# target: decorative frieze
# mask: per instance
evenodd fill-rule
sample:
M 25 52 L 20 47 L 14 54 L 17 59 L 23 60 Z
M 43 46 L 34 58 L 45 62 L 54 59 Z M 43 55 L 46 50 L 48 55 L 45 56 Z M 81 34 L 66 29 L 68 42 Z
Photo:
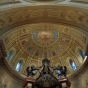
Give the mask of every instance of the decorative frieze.
M 51 9 L 48 8 L 44 9 L 36 9 L 24 10 L 13 12 L 12 10 L 10 13 L 6 13 L 6 14 L 0 16 L 0 28 L 3 28 L 9 25 L 11 25 L 18 22 L 30 20 L 31 22 L 32 19 L 37 20 L 42 18 L 43 19 L 53 19 L 64 20 L 62 21 L 66 20 L 65 21 L 73 22 L 79 25 L 79 24 L 84 26 L 87 27 L 88 27 L 88 13 L 86 13 L 78 11 L 65 9 L 53 9 L 55 8 Z

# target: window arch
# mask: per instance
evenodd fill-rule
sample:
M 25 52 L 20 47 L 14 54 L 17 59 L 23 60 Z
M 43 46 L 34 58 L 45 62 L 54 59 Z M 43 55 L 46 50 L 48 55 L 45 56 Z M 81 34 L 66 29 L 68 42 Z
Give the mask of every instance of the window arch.
M 13 57 L 15 53 L 14 50 L 12 50 L 7 54 L 6 58 L 9 62 Z
M 84 52 L 80 50 L 79 51 L 81 56 L 83 60 L 84 60 L 86 56 Z
M 79 55 L 82 60 L 83 60 L 87 57 L 84 51 L 85 50 L 83 50 L 79 47 L 76 48 L 76 53 Z
M 76 70 L 77 68 L 76 64 L 75 63 L 75 62 L 70 59 L 69 62 L 72 68 L 72 70 Z
M 19 61 L 16 66 L 15 70 L 18 72 L 20 72 L 20 71 L 22 67 L 22 61 Z

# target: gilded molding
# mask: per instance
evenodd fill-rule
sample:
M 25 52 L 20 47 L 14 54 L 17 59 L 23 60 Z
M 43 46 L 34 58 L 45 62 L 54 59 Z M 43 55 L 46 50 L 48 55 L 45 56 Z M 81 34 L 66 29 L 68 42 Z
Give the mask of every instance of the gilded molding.
M 59 8 L 56 9 L 52 8 L 54 9 L 50 8 L 52 9 L 45 8 L 47 9 L 36 9 L 24 10 L 13 12 L 12 10 L 10 13 L 6 13 L 0 16 L 0 28 L 5 28 L 5 27 L 19 22 L 24 21 L 30 20 L 31 22 L 32 19 L 37 20 L 38 23 L 38 19 L 42 18 L 45 19 L 49 18 L 50 19 L 56 19 L 61 20 L 65 21 L 63 20 L 67 21 L 78 24 L 78 25 L 82 25 L 88 28 L 88 13 L 86 13 L 78 11 L 65 9 L 57 9 Z

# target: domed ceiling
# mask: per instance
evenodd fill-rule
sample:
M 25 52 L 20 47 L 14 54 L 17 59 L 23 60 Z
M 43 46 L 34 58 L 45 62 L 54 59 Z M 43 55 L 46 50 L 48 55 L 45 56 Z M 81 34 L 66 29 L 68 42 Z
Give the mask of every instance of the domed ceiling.
M 46 23 L 27 24 L 19 27 L 17 27 L 6 33 L 2 36 L 3 41 L 4 40 L 6 48 L 7 53 L 7 57 L 6 57 L 8 60 L 8 53 L 9 55 L 11 51 L 14 51 L 11 58 L 8 61 L 13 68 L 16 69 L 16 66 L 19 61 L 22 61 L 23 63 L 22 68 L 20 73 L 23 73 L 21 74 L 26 75 L 26 73 L 25 72 L 27 67 L 33 65 L 37 66 L 41 66 L 42 62 L 41 62 L 44 57 L 48 57 L 46 58 L 50 59 L 52 67 L 53 66 L 57 66 L 59 65 L 63 66 L 67 66 L 68 70 L 68 74 L 72 74 L 74 71 L 71 67 L 69 60 L 71 60 L 75 62 L 77 68 L 79 68 L 84 62 L 80 53 L 80 51 L 84 52 L 86 51 L 87 41 L 86 41 L 88 36 L 86 36 L 87 34 L 80 29 L 75 27 L 70 26 L 62 24 L 58 24 L 48 23 L 44 22 Z

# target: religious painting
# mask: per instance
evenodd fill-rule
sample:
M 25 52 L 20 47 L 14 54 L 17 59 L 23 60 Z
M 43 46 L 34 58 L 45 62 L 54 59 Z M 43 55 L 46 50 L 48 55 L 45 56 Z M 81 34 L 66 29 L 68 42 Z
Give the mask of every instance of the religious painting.
M 41 32 L 33 32 L 32 34 L 33 40 L 37 43 L 41 45 L 46 45 L 44 46 L 49 45 L 55 42 L 58 38 L 58 33 L 57 32 L 43 31 Z
M 21 44 L 24 45 L 29 41 L 28 38 L 24 38 L 26 39 L 21 40 Z

